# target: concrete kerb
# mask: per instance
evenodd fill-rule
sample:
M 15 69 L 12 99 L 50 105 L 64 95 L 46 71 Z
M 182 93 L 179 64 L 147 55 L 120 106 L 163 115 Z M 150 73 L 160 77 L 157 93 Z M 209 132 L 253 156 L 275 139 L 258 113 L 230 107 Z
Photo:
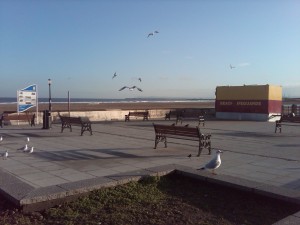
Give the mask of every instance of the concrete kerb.
M 74 200 L 81 196 L 87 195 L 91 191 L 106 187 L 111 187 L 127 183 L 131 181 L 137 181 L 148 176 L 163 176 L 171 173 L 175 173 L 203 181 L 233 188 L 272 198 L 299 205 L 300 207 L 300 192 L 284 188 L 267 185 L 226 175 L 213 175 L 206 171 L 198 170 L 185 166 L 174 164 L 166 165 L 128 172 L 120 173 L 103 177 L 89 179 L 81 181 L 73 182 L 36 189 L 20 181 L 16 178 L 13 178 L 8 175 L 11 182 L 7 184 L 1 184 L 1 192 L 5 194 L 5 196 L 15 204 L 21 207 L 24 212 L 41 210 L 66 202 Z M 281 223 L 277 222 L 276 224 L 286 224 L 285 221 L 292 222 L 297 222 L 294 224 L 300 224 L 300 211 L 295 214 L 283 219 Z M 18 188 L 12 188 L 11 184 L 15 186 L 18 184 Z M 6 176 L 5 173 L 1 171 L 1 175 Z
M 173 165 L 161 166 L 145 169 L 128 172 L 120 173 L 103 177 L 89 179 L 81 181 L 72 182 L 40 188 L 35 188 L 4 172 L 2 177 L 8 176 L 10 181 L 8 184 L 1 184 L 0 189 L 4 196 L 17 206 L 22 208 L 25 212 L 42 210 L 61 203 L 67 201 L 75 199 L 94 190 L 106 187 L 110 187 L 124 184 L 133 181 L 137 181 L 148 176 L 163 176 L 175 170 L 175 166 Z

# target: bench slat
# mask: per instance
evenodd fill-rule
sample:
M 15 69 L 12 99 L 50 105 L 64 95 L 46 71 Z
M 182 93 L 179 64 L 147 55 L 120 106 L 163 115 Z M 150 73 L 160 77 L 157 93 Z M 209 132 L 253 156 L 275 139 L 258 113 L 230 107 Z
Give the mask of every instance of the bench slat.
M 21 113 L 19 114 L 15 114 L 3 113 L 0 118 L 0 126 L 3 127 L 3 122 L 12 121 L 12 120 L 25 121 L 29 123 L 29 125 L 34 126 L 35 126 L 35 114 L 25 114 Z
M 161 133 L 172 134 L 185 135 L 192 135 L 199 136 L 198 128 L 196 126 L 195 128 L 191 127 L 184 127 L 161 125 L 154 125 L 156 132 Z
M 149 114 L 149 112 L 147 111 L 139 111 L 135 112 L 129 112 L 128 115 L 125 115 L 125 122 L 129 121 L 131 116 L 138 117 L 143 117 L 143 120 L 148 120 Z
M 59 115 L 61 121 L 62 127 L 61 126 L 61 131 L 62 133 L 65 128 L 69 128 L 72 133 L 72 126 L 81 126 L 81 136 L 83 135 L 84 131 L 89 131 L 91 136 L 92 134 L 92 130 L 91 123 L 88 118 L 84 119 L 81 117 L 75 117 L 63 116 Z
M 200 156 L 203 147 L 204 148 L 208 148 L 209 152 L 210 155 L 211 151 L 211 147 L 210 136 L 212 135 L 207 135 L 201 134 L 201 133 L 198 127 L 184 127 L 168 125 L 154 124 L 153 122 L 153 126 L 155 131 L 155 146 L 154 148 L 156 149 L 158 142 L 163 142 L 165 143 L 165 147 L 167 147 L 167 138 L 182 139 L 187 140 L 198 141 L 199 145 L 198 156 Z

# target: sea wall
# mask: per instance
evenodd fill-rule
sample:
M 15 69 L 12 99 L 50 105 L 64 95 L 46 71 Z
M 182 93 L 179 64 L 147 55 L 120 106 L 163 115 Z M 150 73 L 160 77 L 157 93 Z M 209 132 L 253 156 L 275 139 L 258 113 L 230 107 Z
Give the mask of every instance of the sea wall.
M 71 110 L 70 115 L 68 111 L 63 111 L 59 112 L 62 115 L 69 115 L 73 117 L 87 117 L 92 121 L 124 121 L 125 119 L 125 115 L 129 114 L 129 110 L 107 110 L 108 111 L 72 111 Z M 151 109 L 153 110 L 148 110 L 149 112 L 149 119 L 162 119 L 164 118 L 166 113 L 170 111 L 169 109 Z M 51 114 L 52 121 L 55 123 L 55 122 L 59 122 L 59 117 L 58 112 L 53 112 Z M 43 112 L 39 112 L 38 115 L 37 120 L 38 124 L 43 122 Z M 130 110 L 131 111 L 145 111 L 143 110 Z
M 144 110 L 129 110 L 115 109 L 110 110 L 94 111 L 69 111 L 71 112 L 65 111 L 55 111 L 51 113 L 51 121 L 54 123 L 60 123 L 59 114 L 63 115 L 75 117 L 88 117 L 90 121 L 94 122 L 107 121 L 124 121 L 127 114 L 131 111 L 146 111 Z M 165 119 L 165 114 L 174 109 L 149 109 L 149 120 L 161 119 Z M 214 116 L 215 111 L 214 108 L 187 108 L 184 110 L 192 111 L 196 111 L 205 112 L 207 116 Z M 35 122 L 38 124 L 43 124 L 44 110 L 37 113 Z M 18 125 L 28 124 L 28 122 L 24 121 L 8 121 L 4 123 L 7 125 L 15 125 L 20 124 Z M 176 109 L 179 110 L 181 109 Z

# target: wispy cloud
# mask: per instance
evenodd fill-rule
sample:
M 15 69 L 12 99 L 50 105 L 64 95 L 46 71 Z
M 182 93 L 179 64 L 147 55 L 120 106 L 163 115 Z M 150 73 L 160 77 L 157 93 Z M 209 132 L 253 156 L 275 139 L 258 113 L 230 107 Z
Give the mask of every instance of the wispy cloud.
M 181 75 L 177 77 L 179 78 L 178 79 L 182 81 L 187 81 L 194 80 L 192 79 L 194 78 L 189 75 Z
M 167 75 L 163 75 L 158 78 L 161 80 L 169 80 L 169 77 Z
M 241 63 L 240 63 L 236 66 L 239 67 L 244 67 L 252 65 L 248 62 L 243 62 Z

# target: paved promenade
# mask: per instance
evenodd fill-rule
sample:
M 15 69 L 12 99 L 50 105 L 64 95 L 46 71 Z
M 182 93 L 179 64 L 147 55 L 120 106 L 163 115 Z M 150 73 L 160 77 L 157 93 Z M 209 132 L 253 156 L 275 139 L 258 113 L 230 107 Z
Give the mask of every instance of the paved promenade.
M 9 155 L 7 160 L 0 160 L 0 187 L 1 191 L 11 196 L 13 201 L 19 200 L 24 204 L 39 202 L 39 198 L 30 201 L 30 196 L 39 196 L 41 201 L 45 201 L 43 197 L 56 193 L 62 193 L 61 188 L 69 191 L 80 184 L 89 182 L 93 185 L 95 180 L 110 176 L 141 170 L 169 165 L 177 165 L 195 170 L 205 164 L 211 157 L 205 148 L 200 157 L 196 157 L 198 146 L 198 142 L 170 139 L 168 143 L 168 148 L 164 148 L 163 143 L 159 143 L 158 148 L 154 150 L 154 131 L 152 123 L 172 124 L 174 121 L 153 120 L 147 121 L 134 120 L 130 122 L 101 122 L 93 124 L 93 133 L 91 137 L 87 131 L 80 137 L 80 127 L 74 127 L 72 132 L 66 129 L 61 133 L 59 124 L 54 124 L 50 130 L 43 130 L 41 124 L 35 127 L 25 126 L 5 126 L 0 130 L 3 140 L 0 144 L 0 153 L 8 149 Z M 275 123 L 267 122 L 237 121 L 207 121 L 205 127 L 201 127 L 201 132 L 212 135 L 213 155 L 217 149 L 222 149 L 222 164 L 214 177 L 228 176 L 290 190 L 294 193 L 300 193 L 300 126 L 283 126 L 283 133 L 274 133 Z M 26 143 L 26 137 L 30 137 L 29 147 L 34 146 L 34 152 L 31 154 L 23 152 L 22 148 Z M 188 121 L 189 126 L 196 126 L 196 122 Z M 192 158 L 186 157 L 192 153 Z

